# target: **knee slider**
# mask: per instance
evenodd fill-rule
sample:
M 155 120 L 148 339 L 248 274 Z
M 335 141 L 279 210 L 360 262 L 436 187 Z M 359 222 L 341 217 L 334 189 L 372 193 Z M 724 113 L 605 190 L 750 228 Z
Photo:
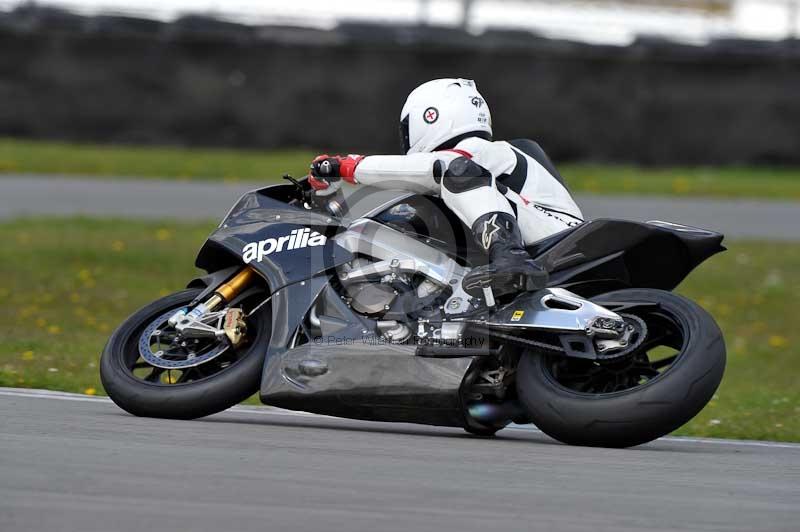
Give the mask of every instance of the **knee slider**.
M 491 186 L 492 180 L 491 173 L 486 169 L 466 157 L 459 157 L 451 162 L 444 173 L 442 184 L 449 192 L 456 193 L 464 192 L 486 186 Z

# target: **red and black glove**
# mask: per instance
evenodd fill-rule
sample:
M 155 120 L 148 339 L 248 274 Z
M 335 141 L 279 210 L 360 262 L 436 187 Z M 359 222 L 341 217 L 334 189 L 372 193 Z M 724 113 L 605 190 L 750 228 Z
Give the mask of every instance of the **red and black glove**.
M 358 184 L 354 176 L 356 168 L 364 156 L 356 155 L 350 155 L 346 157 L 339 156 L 319 155 L 312 162 L 310 168 L 309 184 L 317 191 L 328 191 L 332 192 L 339 188 L 341 179 L 353 184 Z

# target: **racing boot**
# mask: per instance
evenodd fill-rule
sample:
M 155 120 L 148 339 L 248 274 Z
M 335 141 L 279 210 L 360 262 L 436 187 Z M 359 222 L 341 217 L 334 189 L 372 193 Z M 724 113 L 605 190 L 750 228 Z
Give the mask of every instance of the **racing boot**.
M 549 277 L 548 272 L 532 259 L 525 249 L 516 219 L 508 213 L 494 212 L 480 217 L 475 222 L 472 229 L 477 242 L 489 254 L 490 264 L 474 268 L 462 280 L 463 289 L 472 297 L 481 297 L 484 288 L 491 287 L 494 297 L 525 291 L 535 291 L 546 287 Z

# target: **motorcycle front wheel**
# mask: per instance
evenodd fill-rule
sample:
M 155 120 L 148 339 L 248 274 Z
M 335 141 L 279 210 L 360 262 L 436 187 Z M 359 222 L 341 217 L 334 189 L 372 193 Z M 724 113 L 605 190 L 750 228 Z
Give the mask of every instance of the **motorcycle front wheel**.
M 529 352 L 520 359 L 517 376 L 517 390 L 522 403 L 539 429 L 561 442 L 582 446 L 627 447 L 643 444 L 672 432 L 696 416 L 712 397 L 719 385 L 725 368 L 726 352 L 721 331 L 711 316 L 694 302 L 672 293 L 654 289 L 628 289 L 601 295 L 592 300 L 600 305 L 610 302 L 635 304 L 625 310 L 646 324 L 646 336 L 633 352 L 618 360 L 593 361 Z
M 178 419 L 193 419 L 217 413 L 237 404 L 258 391 L 264 359 L 270 339 L 271 313 L 268 304 L 246 320 L 247 334 L 245 341 L 235 348 L 226 344 L 226 339 L 193 340 L 188 347 L 185 342 L 169 342 L 172 338 L 167 320 L 175 311 L 186 306 L 202 291 L 198 289 L 189 289 L 169 295 L 146 306 L 128 318 L 112 335 L 106 345 L 101 358 L 100 369 L 101 380 L 106 392 L 119 407 L 136 416 Z M 175 361 L 177 369 L 154 366 L 142 356 L 143 349 L 149 349 L 152 342 L 163 340 L 165 347 L 154 347 L 165 360 Z M 252 309 L 267 296 L 264 292 L 233 301 L 230 307 L 239 306 L 246 312 Z M 199 363 L 187 367 L 188 357 Z

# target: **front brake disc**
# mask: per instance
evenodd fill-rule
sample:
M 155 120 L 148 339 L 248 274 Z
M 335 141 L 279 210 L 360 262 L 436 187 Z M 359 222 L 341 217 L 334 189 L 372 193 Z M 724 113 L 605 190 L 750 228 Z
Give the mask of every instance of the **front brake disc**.
M 231 347 L 226 341 L 215 339 L 205 340 L 200 344 L 189 344 L 177 336 L 168 344 L 161 344 L 160 340 L 165 331 L 161 326 L 172 328 L 168 323 L 169 318 L 176 313 L 174 309 L 155 319 L 141 334 L 138 343 L 140 356 L 149 364 L 156 367 L 166 369 L 182 369 L 199 366 L 219 356 Z M 199 345 L 204 347 L 195 349 Z M 152 349 L 155 343 L 156 349 Z

